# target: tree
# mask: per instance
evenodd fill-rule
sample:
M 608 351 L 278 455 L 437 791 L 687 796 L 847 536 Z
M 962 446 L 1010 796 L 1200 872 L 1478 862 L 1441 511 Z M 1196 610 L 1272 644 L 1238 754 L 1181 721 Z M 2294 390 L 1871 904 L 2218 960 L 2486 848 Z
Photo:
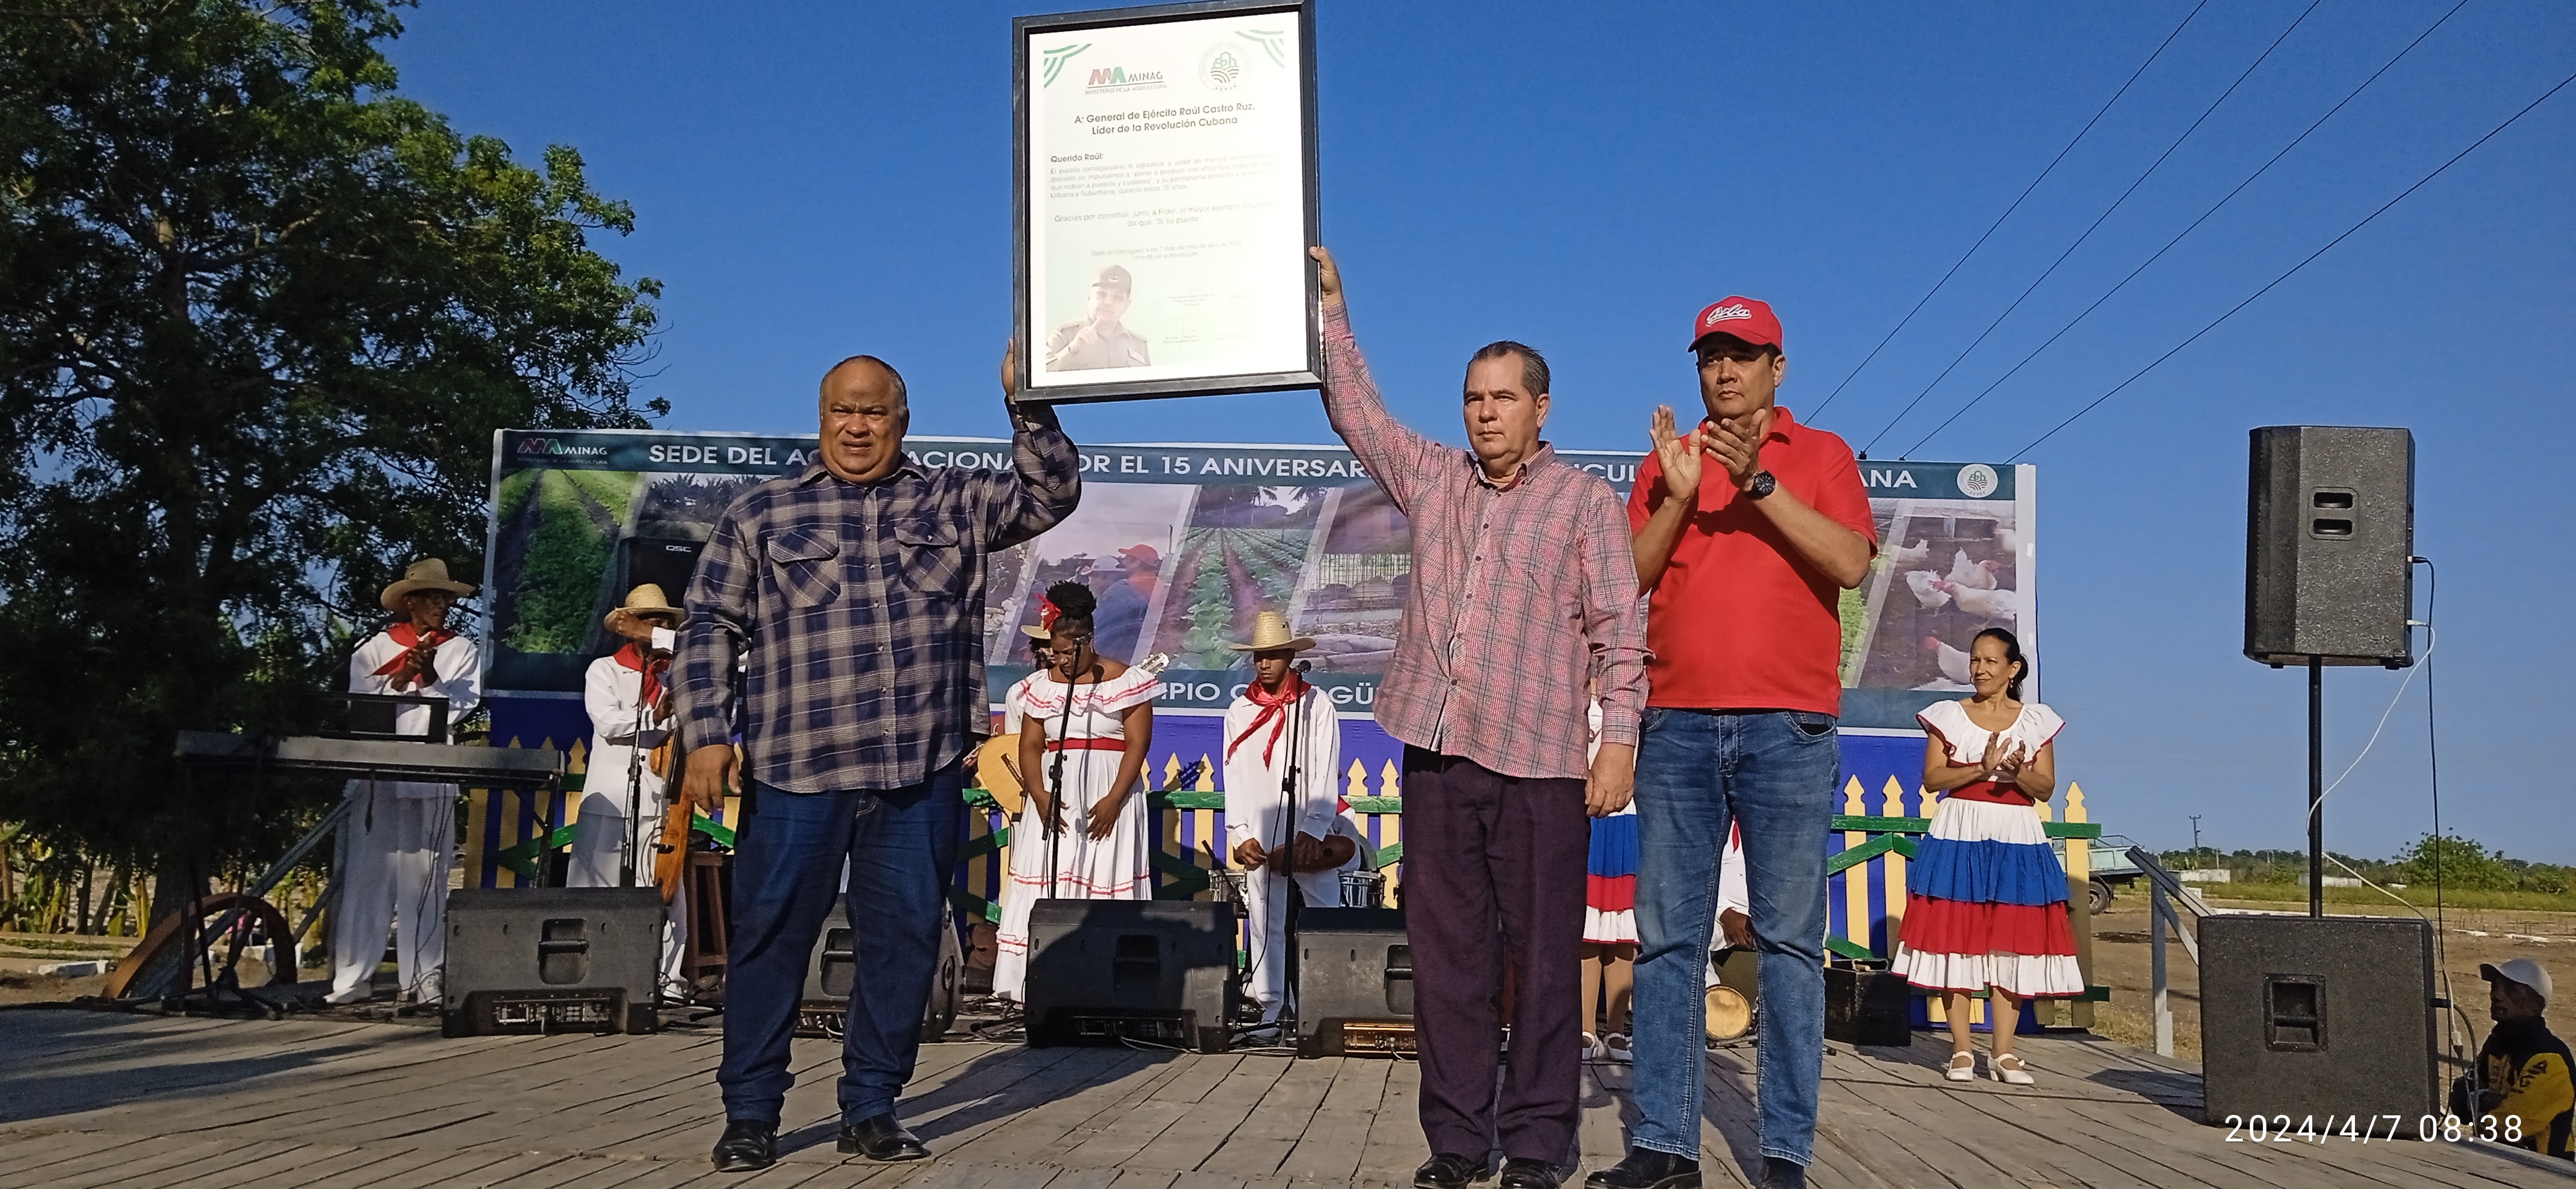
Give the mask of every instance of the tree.
M 2473 890 L 2508 890 L 2518 888 L 2519 876 L 2481 844 L 2459 836 L 2439 837 L 2427 833 L 2410 846 L 2399 858 L 2399 875 L 2411 886 L 2429 890 L 2437 881 L 2450 889 Z
M 266 730 L 310 725 L 310 692 L 337 687 L 350 638 L 381 620 L 374 593 L 411 558 L 441 555 L 463 575 L 478 571 L 492 432 L 499 427 L 637 427 L 666 403 L 634 404 L 635 369 L 647 358 L 659 289 L 590 249 L 590 235 L 632 231 L 632 210 L 591 192 L 577 151 L 556 145 L 532 168 L 497 139 L 459 136 L 440 115 L 394 93 L 395 74 L 379 47 L 401 31 L 388 0 L 259 3 L 21 0 L 0 12 L 0 453 L 0 818 L 25 821 L 50 843 L 162 873 L 156 911 L 171 910 L 221 864 L 274 856 L 322 793 L 182 796 L 170 745 L 178 729 Z

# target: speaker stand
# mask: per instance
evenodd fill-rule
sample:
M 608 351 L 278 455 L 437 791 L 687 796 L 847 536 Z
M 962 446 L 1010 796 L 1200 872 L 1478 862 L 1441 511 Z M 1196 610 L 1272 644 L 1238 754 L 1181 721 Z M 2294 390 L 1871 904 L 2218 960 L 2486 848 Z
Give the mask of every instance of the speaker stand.
M 2309 914 L 2312 919 L 2323 919 L 2322 873 L 2323 861 L 2322 802 L 2324 793 L 2322 747 L 2322 658 L 2314 655 L 2308 657 L 2308 834 L 2310 887 Z

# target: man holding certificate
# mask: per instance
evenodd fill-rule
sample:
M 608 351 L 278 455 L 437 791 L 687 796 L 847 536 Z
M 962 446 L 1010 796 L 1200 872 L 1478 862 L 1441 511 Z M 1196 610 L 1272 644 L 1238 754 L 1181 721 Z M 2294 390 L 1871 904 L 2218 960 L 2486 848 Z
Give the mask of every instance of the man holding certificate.
M 1459 1189 L 1486 1176 L 1485 1155 L 1499 1139 L 1507 1189 L 1555 1189 L 1579 1119 L 1579 944 L 1584 923 L 1589 815 L 1609 814 L 1628 804 L 1645 684 L 1644 632 L 1626 513 L 1606 482 L 1559 460 L 1540 434 L 1550 404 L 1545 360 L 1522 343 L 1495 342 L 1470 359 L 1462 401 L 1469 451 L 1445 447 L 1399 424 L 1384 407 L 1355 344 L 1332 257 L 1317 247 L 1326 409 L 1333 426 L 1412 525 L 1413 575 L 1393 658 L 1377 696 L 1378 722 L 1406 745 L 1404 765 L 1410 941 L 1414 958 L 1421 1122 L 1432 1153 L 1413 1181 L 1423 1189 Z M 1502 980 L 1507 964 L 1517 977 L 1511 1060 L 1496 1094 Z M 1599 755 L 1588 762 L 1588 687 L 1597 688 L 1602 714 Z

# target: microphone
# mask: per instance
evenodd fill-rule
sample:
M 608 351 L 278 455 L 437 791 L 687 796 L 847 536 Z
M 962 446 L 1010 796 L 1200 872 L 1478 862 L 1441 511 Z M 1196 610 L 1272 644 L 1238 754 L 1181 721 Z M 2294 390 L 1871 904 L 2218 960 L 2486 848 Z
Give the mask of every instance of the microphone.
M 1309 672 L 1311 669 L 1311 661 L 1300 659 L 1294 663 L 1293 668 L 1295 672 L 1302 674 Z

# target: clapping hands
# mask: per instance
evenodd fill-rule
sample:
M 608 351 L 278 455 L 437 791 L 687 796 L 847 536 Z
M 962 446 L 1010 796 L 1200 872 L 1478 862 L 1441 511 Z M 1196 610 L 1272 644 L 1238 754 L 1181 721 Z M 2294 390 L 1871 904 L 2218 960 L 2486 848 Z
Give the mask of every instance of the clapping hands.
M 1998 736 L 1990 741 L 1981 762 L 1981 778 L 2008 786 L 2017 786 L 2021 768 L 2030 757 L 2020 740 L 2007 741 Z

